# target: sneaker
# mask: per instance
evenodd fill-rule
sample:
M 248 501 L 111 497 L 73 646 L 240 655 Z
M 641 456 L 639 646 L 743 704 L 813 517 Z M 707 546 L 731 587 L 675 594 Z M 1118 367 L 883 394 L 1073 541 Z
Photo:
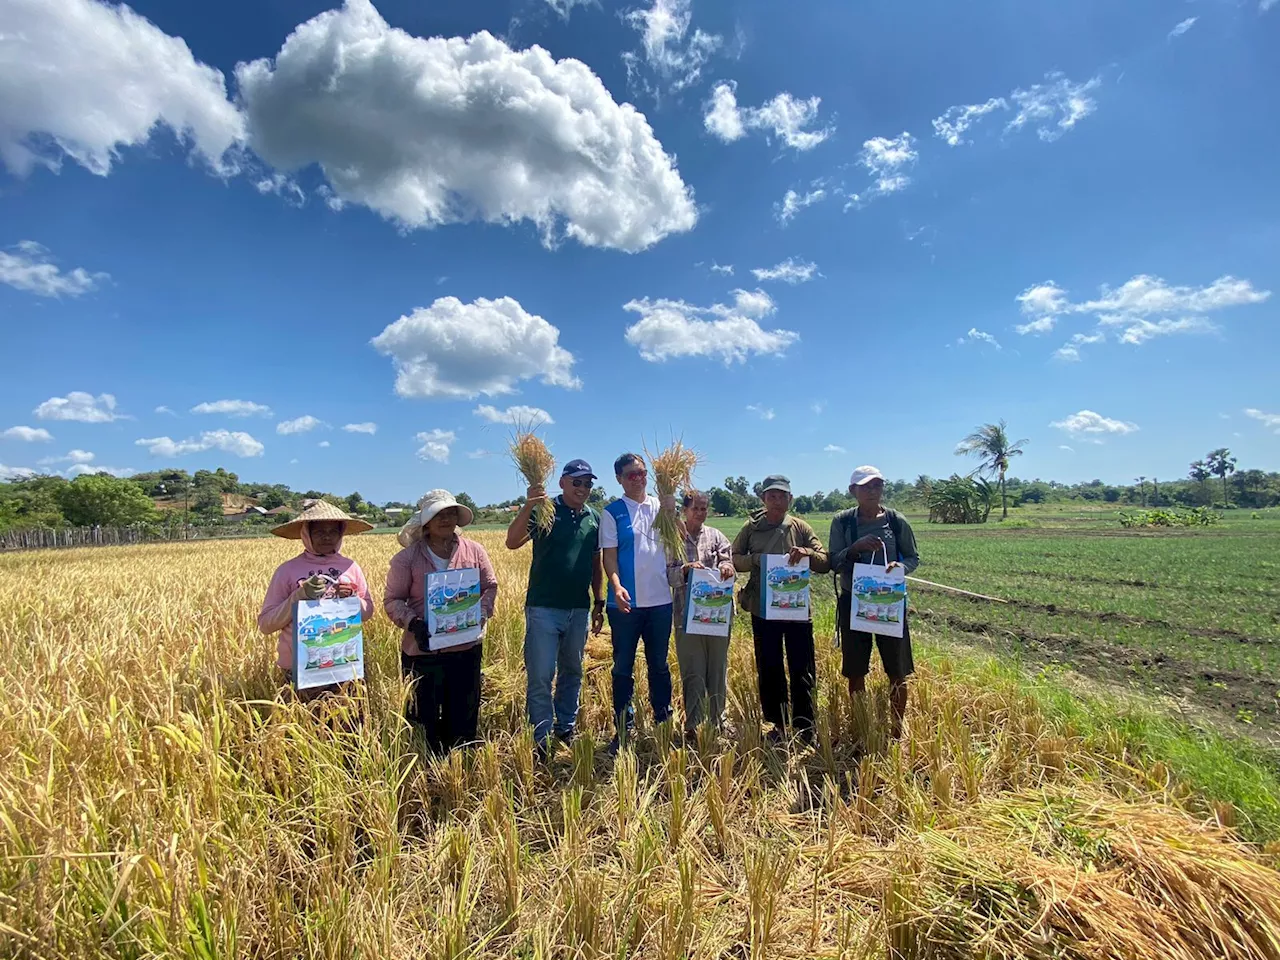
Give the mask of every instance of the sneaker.
M 574 731 L 554 731 L 554 739 L 567 747 L 572 748 L 574 737 Z

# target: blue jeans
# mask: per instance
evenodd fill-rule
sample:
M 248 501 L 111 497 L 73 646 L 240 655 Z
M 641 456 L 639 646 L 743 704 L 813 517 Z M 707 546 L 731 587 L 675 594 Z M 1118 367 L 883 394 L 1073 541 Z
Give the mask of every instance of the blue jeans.
M 527 713 L 537 741 L 544 742 L 553 731 L 568 740 L 572 735 L 578 710 L 582 678 L 582 663 L 587 636 L 589 612 L 586 608 L 569 610 L 544 607 L 527 607 L 524 655 L 527 677 Z
M 672 604 L 635 609 L 626 615 L 611 607 L 608 612 L 613 647 L 612 694 L 615 723 L 621 726 L 624 720 L 627 730 L 634 726 L 634 710 L 632 703 L 634 688 L 634 663 L 638 647 L 642 638 L 648 675 L 650 700 L 656 724 L 665 721 L 671 714 L 672 682 L 667 658 L 672 627 Z

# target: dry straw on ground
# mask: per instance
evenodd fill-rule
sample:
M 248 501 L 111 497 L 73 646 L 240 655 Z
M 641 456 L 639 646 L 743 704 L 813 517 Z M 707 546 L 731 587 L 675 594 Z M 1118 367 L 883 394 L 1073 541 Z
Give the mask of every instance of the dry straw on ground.
M 1204 812 L 1159 766 L 1137 761 L 1120 735 L 1093 742 L 1047 721 L 1007 680 L 956 670 L 944 656 L 922 656 L 905 744 L 887 743 L 885 688 L 875 681 L 870 701 L 854 707 L 838 681 L 833 653 L 821 656 L 817 749 L 774 752 L 760 743 L 749 642 L 739 634 L 731 646 L 731 741 L 665 749 L 670 731 L 642 727 L 637 749 L 610 763 L 601 748 L 609 728 L 607 639 L 590 641 L 581 738 L 547 767 L 537 765 L 523 717 L 522 614 L 528 552 L 505 552 L 498 534 L 482 532 L 503 587 L 486 645 L 482 746 L 431 761 L 401 722 L 396 633 L 382 616 L 370 626 L 367 700 L 302 706 L 278 690 L 272 639 L 258 635 L 253 621 L 270 573 L 291 545 L 267 540 L 0 556 L 0 924 L 0 955 L 39 958 L 200 957 L 308 958 L 619 957 L 1205 958 L 1280 958 L 1280 874 Z M 347 544 L 380 595 L 394 539 L 366 535 Z
M 510 444 L 510 453 L 513 461 L 529 485 L 548 488 L 555 466 L 555 459 L 543 441 L 530 428 L 518 429 Z M 544 499 L 535 507 L 534 520 L 536 526 L 544 532 L 549 532 L 554 524 L 555 512 L 550 499 Z

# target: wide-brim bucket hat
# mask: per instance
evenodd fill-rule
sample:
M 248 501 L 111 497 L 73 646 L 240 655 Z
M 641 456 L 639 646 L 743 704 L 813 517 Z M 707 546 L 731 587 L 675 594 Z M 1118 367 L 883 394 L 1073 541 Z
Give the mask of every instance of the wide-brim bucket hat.
M 398 539 L 402 546 L 409 547 L 421 539 L 423 530 L 433 517 L 442 510 L 452 507 L 457 508 L 459 515 L 459 526 L 469 526 L 474 520 L 474 514 L 470 508 L 458 502 L 452 493 L 444 489 L 435 489 L 424 495 L 417 503 L 417 510 L 405 523 L 398 535 Z
M 317 521 L 337 521 L 345 523 L 344 536 L 359 534 L 373 529 L 373 525 L 363 520 L 351 517 L 339 508 L 325 500 L 314 499 L 303 501 L 301 514 L 293 520 L 272 529 L 271 533 L 278 537 L 295 540 L 301 540 L 304 524 Z

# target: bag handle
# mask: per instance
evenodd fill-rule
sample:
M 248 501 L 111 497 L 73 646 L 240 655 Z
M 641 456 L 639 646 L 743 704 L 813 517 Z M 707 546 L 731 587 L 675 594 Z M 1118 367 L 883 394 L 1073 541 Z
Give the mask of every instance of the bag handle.
M 883 540 L 877 539 L 879 546 L 878 550 L 884 558 L 886 570 L 888 569 L 887 548 Z M 877 550 L 873 549 L 870 561 L 871 565 L 875 563 L 875 557 Z

